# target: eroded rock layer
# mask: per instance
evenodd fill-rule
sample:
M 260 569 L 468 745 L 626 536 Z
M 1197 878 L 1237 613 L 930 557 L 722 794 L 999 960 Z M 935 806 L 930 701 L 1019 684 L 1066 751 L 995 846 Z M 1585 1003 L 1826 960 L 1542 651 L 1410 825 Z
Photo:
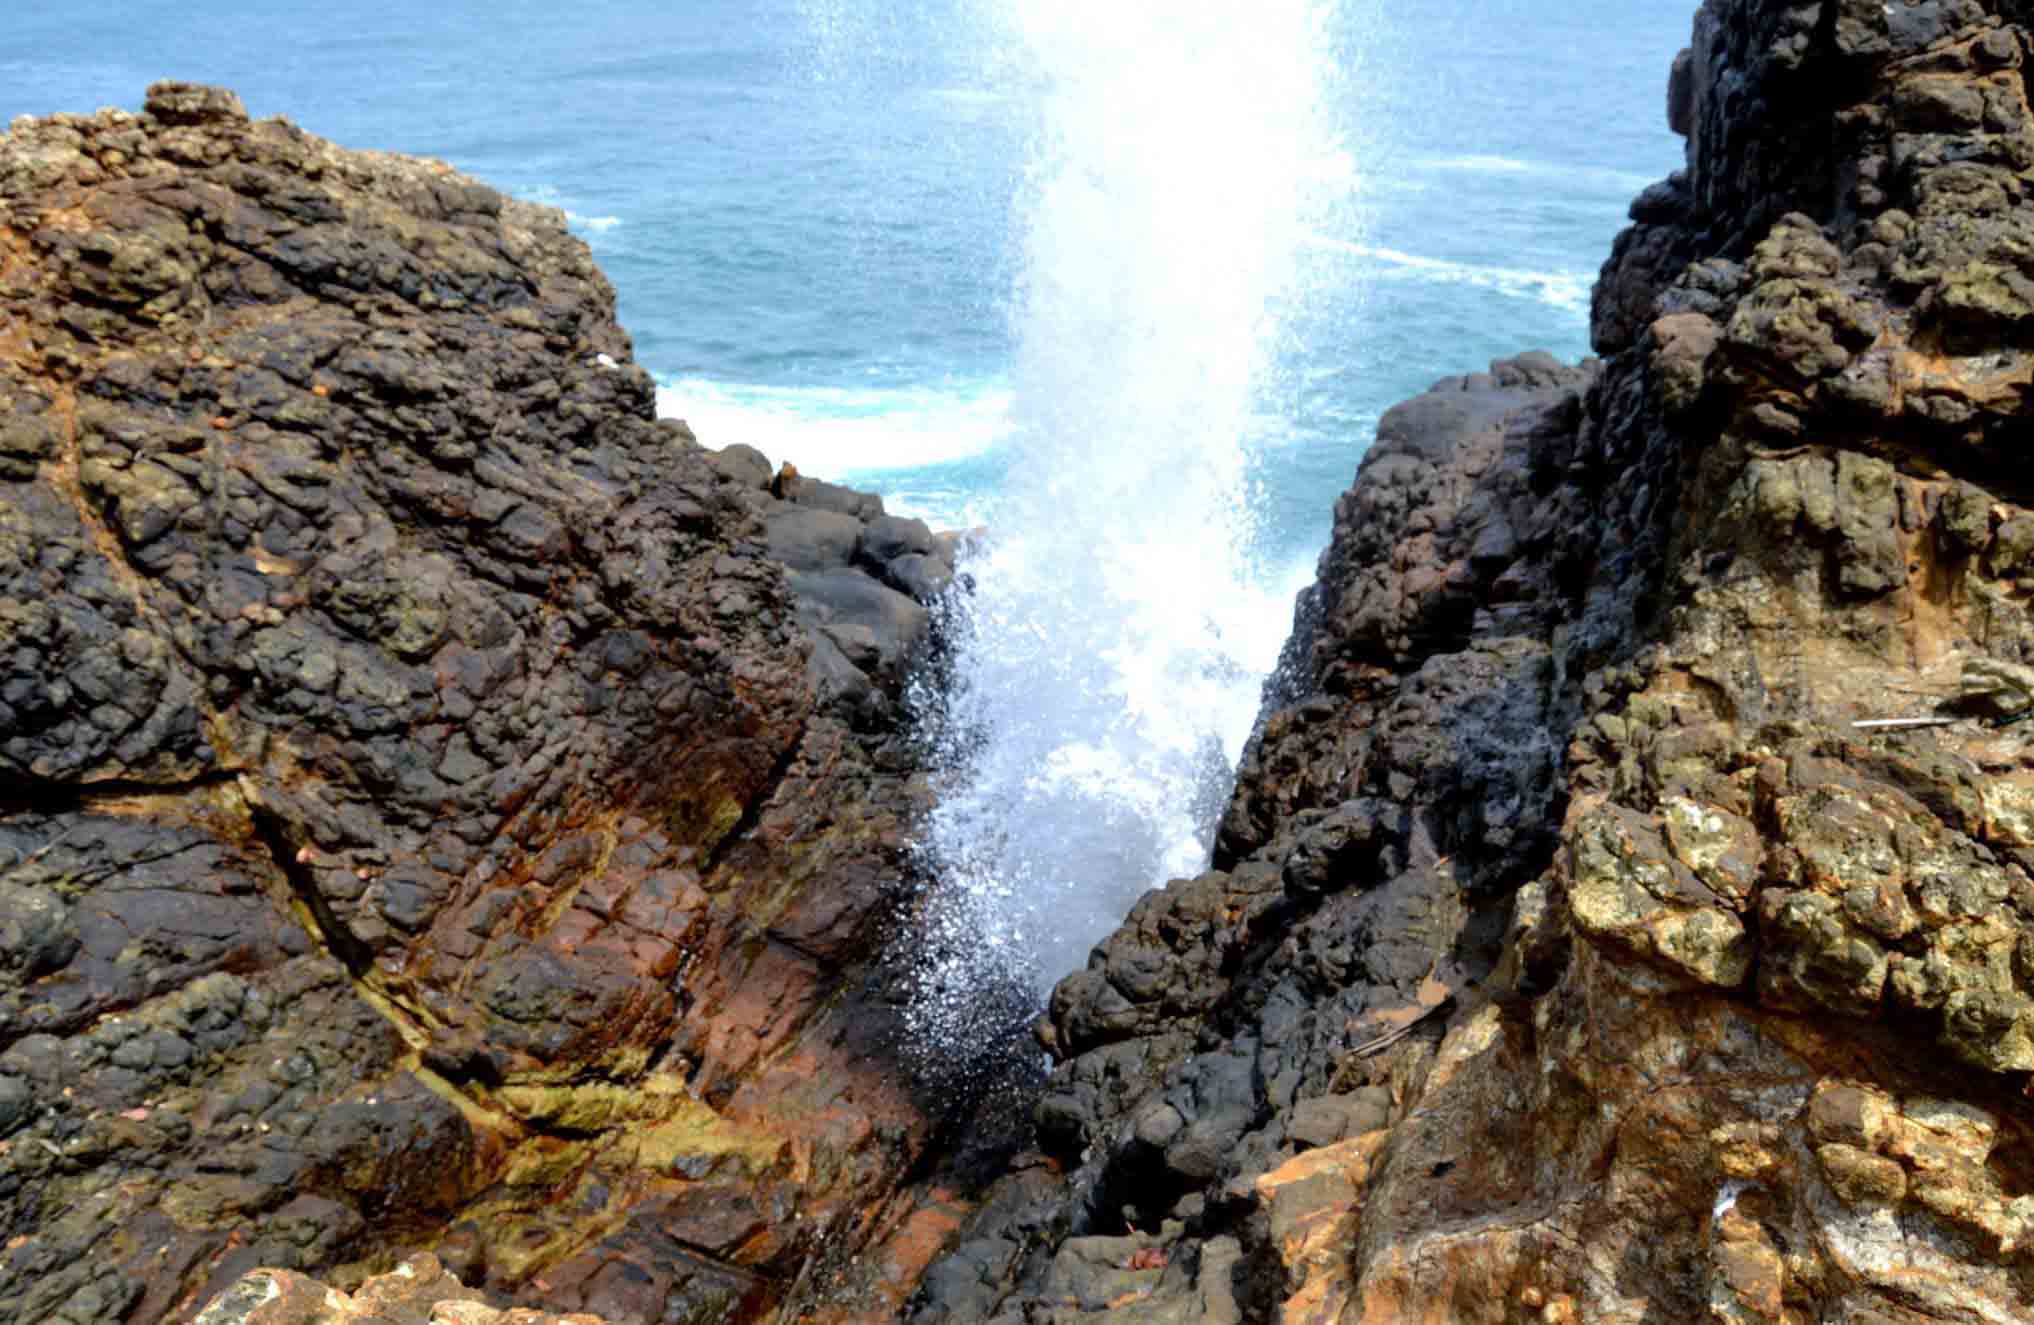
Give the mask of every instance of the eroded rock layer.
M 890 1017 L 868 965 L 921 790 L 896 699 L 952 551 L 872 498 L 770 471 L 753 451 L 704 452 L 681 425 L 654 422 L 653 387 L 613 319 L 613 293 L 555 212 L 512 202 L 438 164 L 335 149 L 279 120 L 251 124 L 230 92 L 162 84 L 143 111 L 17 122 L 0 147 L 0 1321 L 91 1323 L 182 1318 L 255 1265 L 326 1273 L 342 1288 L 420 1248 L 492 1296 L 648 1323 L 755 1317 L 788 1298 L 815 1254 L 851 1255 L 934 1125 L 890 1055 Z
M 1597 361 L 1573 370 L 1533 356 L 1443 385 L 1392 412 L 1348 495 L 1227 814 L 1211 874 L 1154 892 L 1054 997 L 1043 1035 L 1061 1061 L 1038 1116 L 1044 1156 L 1006 1178 L 919 1295 L 918 1321 L 1656 1322 L 2023 1322 L 2034 1307 L 2034 723 L 2034 491 L 2025 464 L 2034 364 L 2034 125 L 2027 97 L 2034 10 L 2007 0 L 1707 0 L 1673 78 L 1669 114 L 1689 140 L 1687 170 L 1641 196 L 1596 294 Z M 1924 717 L 1943 725 L 1860 729 L 1858 721 Z

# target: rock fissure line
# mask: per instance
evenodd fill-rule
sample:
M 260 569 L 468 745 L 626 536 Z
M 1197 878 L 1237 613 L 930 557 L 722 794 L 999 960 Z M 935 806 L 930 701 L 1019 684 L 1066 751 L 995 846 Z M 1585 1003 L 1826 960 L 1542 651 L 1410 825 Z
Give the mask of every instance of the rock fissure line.
M 256 837 L 297 902 L 297 915 L 310 937 L 339 961 L 356 983 L 365 979 L 373 967 L 373 956 L 369 947 L 350 932 L 321 891 L 306 856 L 315 850 L 308 841 L 292 842 L 290 824 L 280 815 L 260 803 L 261 789 L 243 777 L 240 783 Z
M 700 869 L 702 879 L 711 881 L 734 851 L 746 842 L 755 831 L 766 810 L 785 784 L 792 768 L 801 755 L 803 742 L 802 738 L 786 745 L 734 821 L 709 846 L 706 859 Z
M 170 801 L 199 798 L 209 790 L 239 785 L 243 774 L 239 769 L 219 768 L 191 777 L 170 781 L 130 778 L 111 778 L 80 782 L 64 782 L 0 773 L 0 804 L 10 811 L 50 815 L 67 814 L 121 802 Z

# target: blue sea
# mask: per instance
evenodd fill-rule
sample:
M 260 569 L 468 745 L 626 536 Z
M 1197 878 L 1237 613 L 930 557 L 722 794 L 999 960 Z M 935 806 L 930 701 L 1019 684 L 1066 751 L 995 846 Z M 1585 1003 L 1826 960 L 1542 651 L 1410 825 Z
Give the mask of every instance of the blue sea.
M 1590 286 L 1634 194 L 1681 163 L 1663 111 L 1668 66 L 1688 37 L 1692 0 L 709 0 L 449 0 L 302 5 L 270 0 L 11 0 L 0 12 L 0 117 L 138 105 L 146 84 L 166 76 L 233 86 L 256 116 L 281 115 L 342 144 L 439 157 L 515 195 L 560 207 L 603 265 L 665 413 L 687 419 L 708 446 L 745 442 L 804 471 L 871 487 L 941 527 L 985 527 L 955 686 L 937 702 L 954 741 L 922 845 L 949 898 L 925 990 L 955 988 L 951 959 L 1044 984 L 1076 964 L 1142 889 L 1204 865 L 1210 826 L 1309 571 L 1383 410 L 1435 380 L 1528 348 L 1584 356 Z M 924 1031 L 965 1035 L 928 991 Z
M 1009 461 L 996 447 L 1008 425 L 1018 287 L 1025 274 L 1019 212 L 1040 76 L 1009 50 L 1009 0 L 595 0 L 570 6 L 514 0 L 298 5 L 269 0 L 14 0 L 0 12 L 0 117 L 137 104 L 146 83 L 168 75 L 234 86 L 257 115 L 283 115 L 342 144 L 438 156 L 512 193 L 564 208 L 613 281 L 639 356 L 710 445 L 745 440 L 803 468 L 875 485 L 949 523 L 981 510 Z M 1381 408 L 1442 376 L 1527 347 L 1585 354 L 1588 288 L 1633 192 L 1679 163 L 1662 111 L 1667 63 L 1687 38 L 1691 0 L 1431 0 L 1416 7 L 1347 0 L 1327 14 L 1332 134 L 1350 157 L 1314 250 L 1306 298 L 1281 331 L 1291 343 L 1258 404 L 1260 536 L 1272 558 L 1305 558 L 1324 538 L 1333 496 L 1348 482 Z M 1190 76 L 1175 90 L 1183 102 L 1205 95 Z M 1226 182 L 1208 178 L 1207 205 L 1218 205 Z M 1248 25 L 1255 6 L 1236 0 L 1236 22 Z

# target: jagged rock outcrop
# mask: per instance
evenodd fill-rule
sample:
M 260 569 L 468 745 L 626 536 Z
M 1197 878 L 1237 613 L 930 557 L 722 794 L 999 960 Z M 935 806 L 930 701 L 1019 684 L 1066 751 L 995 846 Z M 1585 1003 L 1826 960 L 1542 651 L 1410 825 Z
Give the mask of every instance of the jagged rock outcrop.
M 79 1322 L 176 1317 L 258 1264 L 320 1271 L 345 1288 L 423 1248 L 485 1296 L 640 1321 L 886 1313 L 943 1239 L 909 1314 L 918 1321 L 1952 1322 L 2034 1318 L 2034 721 L 2034 495 L 2015 462 L 2034 388 L 2034 117 L 2027 100 L 2034 11 L 2015 0 L 1707 0 L 1668 93 L 1689 168 L 1637 199 L 1595 299 L 1597 363 L 1509 359 L 1393 410 L 1337 521 L 1204 875 L 1154 891 L 1056 994 L 1039 1033 L 1060 1063 L 1037 1109 L 1037 1144 L 985 1195 L 916 1185 L 933 1120 L 884 1054 L 881 991 L 861 979 L 920 796 L 894 693 L 950 561 L 928 534 L 741 451 L 706 453 L 652 415 L 604 285 L 555 221 L 425 164 L 338 152 L 205 88 L 160 87 L 143 116 L 40 121 L 0 149 L 0 1200 L 0 1317 Z
M 1669 92 L 1671 122 L 1689 136 L 1687 170 L 1639 198 L 1597 291 L 1593 333 L 1605 360 L 1572 370 L 1532 357 L 1447 383 L 1388 415 L 1337 523 L 1221 830 L 1213 872 L 1154 893 L 1056 994 L 1042 1034 L 1061 1061 L 1038 1113 L 1043 1156 L 1007 1176 L 923 1285 L 916 1321 L 1823 1322 L 1880 1325 L 2034 1320 L 2034 725 L 2014 722 L 2034 708 L 2034 496 L 2016 452 L 2034 415 L 2034 118 L 2027 99 L 2034 10 L 2009 0 L 1707 0 Z M 1885 730 L 1856 721 L 1937 716 L 1947 725 Z
M 951 574 L 951 549 L 864 496 L 770 471 L 754 452 L 702 450 L 682 425 L 655 422 L 652 385 L 613 319 L 613 293 L 555 212 L 510 201 L 436 163 L 339 150 L 278 120 L 251 124 L 230 92 L 166 83 L 141 112 L 20 122 L 0 142 L 0 1321 L 88 1323 L 182 1319 L 253 1266 L 319 1272 L 342 1289 L 420 1249 L 493 1298 L 648 1323 L 757 1317 L 788 1297 L 816 1256 L 850 1257 L 938 1122 L 889 1055 L 890 1007 L 869 966 L 900 885 L 909 820 L 924 799 L 897 692 L 927 633 L 924 603 Z

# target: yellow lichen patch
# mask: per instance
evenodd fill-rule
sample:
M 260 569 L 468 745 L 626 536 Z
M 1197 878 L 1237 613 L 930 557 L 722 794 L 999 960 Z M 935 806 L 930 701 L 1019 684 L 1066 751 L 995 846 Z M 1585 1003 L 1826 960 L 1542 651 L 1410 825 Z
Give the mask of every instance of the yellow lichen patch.
M 539 1100 L 554 1098 L 556 1092 L 574 1093 L 591 1090 L 615 1089 L 627 1093 L 649 1092 L 653 1094 L 684 1093 L 683 1083 L 660 1084 L 658 1078 L 639 1082 L 635 1080 L 646 1070 L 654 1053 L 650 1047 L 638 1044 L 625 1044 L 611 1047 L 606 1054 L 573 1059 L 542 1067 L 531 1067 L 519 1070 L 511 1084 L 503 1088 L 494 1095 L 504 1108 L 523 1116 L 523 1110 L 509 1103 L 506 1097 L 509 1091 L 532 1091 L 540 1093 L 526 1097 L 536 1107 Z M 582 1080 L 589 1075 L 596 1075 L 607 1081 L 621 1081 L 635 1083 L 624 1087 L 612 1087 Z
M 575 1226 L 570 1236 L 539 1217 L 505 1211 L 501 1216 L 488 1222 L 489 1233 L 487 1254 L 490 1277 L 499 1282 L 511 1284 L 526 1283 L 548 1267 L 555 1264 L 610 1230 L 589 1225 Z
M 644 1130 L 632 1139 L 636 1147 L 636 1166 L 661 1174 L 695 1176 L 733 1164 L 747 1177 L 760 1177 L 787 1161 L 788 1143 L 783 1137 L 729 1122 L 704 1105 L 686 1100 L 674 1116 Z
M 470 1125 L 481 1135 L 513 1129 L 513 1122 L 488 1110 L 474 1097 L 431 1069 L 424 1067 L 416 1055 L 412 1054 L 399 1064 L 433 1093 L 458 1109 Z
M 1731 989 L 1742 984 L 1752 969 L 1752 943 L 1741 919 L 1730 911 L 1701 905 L 1701 899 L 1713 895 L 1696 880 L 1693 873 L 1670 856 L 1665 838 L 1651 821 L 1615 806 L 1597 805 L 1570 816 L 1569 910 L 1584 935 L 1620 944 L 1702 983 Z
M 1707 1136 L 1719 1168 L 1728 1179 L 1743 1182 L 1758 1182 L 1785 1165 L 1787 1155 L 1780 1127 L 1774 1123 L 1751 1120 L 1741 1120 L 1713 1129 Z
M 676 844 L 696 846 L 704 852 L 712 852 L 740 822 L 746 811 L 746 801 L 723 785 L 728 770 L 716 767 L 706 772 L 701 782 L 688 786 L 672 799 L 665 817 L 665 828 Z
M 501 1184 L 507 1188 L 552 1189 L 565 1182 L 585 1165 L 591 1149 L 590 1143 L 567 1141 L 552 1137 L 536 1137 L 517 1149 L 500 1177 Z
M 662 1107 L 662 1097 L 640 1098 L 630 1088 L 609 1084 L 583 1085 L 519 1085 L 502 1088 L 497 1097 L 510 1112 L 533 1125 L 548 1129 L 592 1135 L 618 1124 L 656 1116 Z
M 729 1120 L 690 1096 L 680 1078 L 659 1076 L 626 1086 L 609 1083 L 562 1085 L 517 1084 L 503 1087 L 494 1098 L 505 1110 L 534 1128 L 592 1138 L 607 1132 L 614 1134 L 610 1153 L 622 1164 L 647 1169 L 662 1175 L 692 1178 L 731 1165 L 747 1176 L 759 1176 L 789 1163 L 790 1141 L 776 1133 Z M 529 1166 L 517 1182 L 535 1186 L 564 1178 L 572 1160 L 546 1158 L 557 1152 L 532 1150 L 517 1156 L 516 1164 Z M 566 1166 L 550 1177 L 554 1165 Z
M 692 1101 L 681 1079 L 660 1075 L 627 1085 L 604 1082 L 569 1084 L 545 1084 L 523 1081 L 502 1087 L 495 1096 L 501 1106 L 521 1120 L 547 1130 L 593 1134 L 621 1124 L 665 1119 L 683 1107 L 705 1108 Z

